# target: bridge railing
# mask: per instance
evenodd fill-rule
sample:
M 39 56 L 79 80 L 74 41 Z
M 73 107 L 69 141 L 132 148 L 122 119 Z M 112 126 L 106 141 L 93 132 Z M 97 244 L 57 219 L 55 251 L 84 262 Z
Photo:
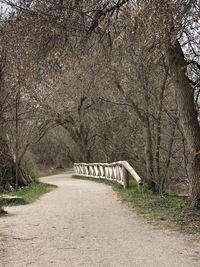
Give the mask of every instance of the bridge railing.
M 127 161 L 117 161 L 119 162 L 109 163 L 74 163 L 74 167 L 75 175 L 82 176 L 91 177 L 115 181 L 124 186 L 124 188 L 128 188 L 129 186 L 129 177 L 128 173 L 137 181 L 139 189 L 141 188 L 142 184 L 142 180 L 140 177 L 132 167 Z

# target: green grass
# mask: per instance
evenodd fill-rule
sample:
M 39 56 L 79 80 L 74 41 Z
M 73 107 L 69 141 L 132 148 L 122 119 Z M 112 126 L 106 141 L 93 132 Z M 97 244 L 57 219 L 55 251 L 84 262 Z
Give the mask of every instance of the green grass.
M 56 186 L 48 184 L 42 183 L 37 182 L 37 183 L 30 185 L 26 187 L 21 188 L 20 190 L 9 193 L 6 195 L 22 197 L 18 199 L 3 200 L 3 206 L 22 205 L 30 204 L 38 199 L 44 194 L 49 192 L 53 190 Z
M 162 196 L 154 194 L 148 190 L 145 185 L 141 193 L 138 190 L 137 185 L 134 180 L 130 180 L 130 188 L 126 190 L 118 183 L 100 179 L 84 177 L 80 176 L 73 176 L 74 178 L 79 179 L 84 179 L 106 184 L 111 185 L 113 189 L 118 193 L 122 201 L 129 204 L 130 207 L 146 218 L 147 221 L 155 225 L 163 226 L 172 229 L 177 230 L 184 233 L 200 236 L 200 209 L 195 209 L 190 207 L 190 202 L 189 198 L 172 195 Z
M 2 206 L 22 205 L 25 205 L 33 202 L 39 198 L 44 194 L 49 192 L 53 190 L 57 186 L 39 182 L 39 178 L 45 177 L 46 176 L 50 176 L 62 173 L 66 171 L 68 169 L 66 168 L 58 168 L 60 169 L 55 169 L 49 170 L 45 172 L 38 172 L 35 174 L 36 178 L 36 183 L 30 185 L 22 188 L 17 191 L 7 193 L 7 195 L 16 196 L 20 197 L 22 198 L 14 199 L 4 200 L 2 204 L 4 205 Z

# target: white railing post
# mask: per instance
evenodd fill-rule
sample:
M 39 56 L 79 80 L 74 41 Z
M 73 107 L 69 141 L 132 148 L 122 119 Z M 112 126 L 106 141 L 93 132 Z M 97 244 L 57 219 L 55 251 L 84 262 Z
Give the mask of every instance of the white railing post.
M 139 190 L 141 189 L 142 185 L 142 180 L 139 176 L 127 161 L 117 161 L 119 162 L 109 163 L 111 164 L 105 163 L 75 163 L 74 166 L 74 171 L 76 175 L 93 177 L 96 178 L 100 178 L 115 181 L 123 185 L 126 190 L 129 186 L 129 182 L 128 173 L 137 181 Z
M 100 177 L 104 177 L 104 171 L 102 165 L 99 166 Z
M 126 190 L 129 186 L 129 180 L 127 171 L 124 166 L 122 166 L 123 180 L 123 185 Z

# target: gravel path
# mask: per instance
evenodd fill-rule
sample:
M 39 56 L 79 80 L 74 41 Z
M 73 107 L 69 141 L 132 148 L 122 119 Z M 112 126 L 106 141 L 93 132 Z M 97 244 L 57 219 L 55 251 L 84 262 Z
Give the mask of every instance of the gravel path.
M 51 266 L 68 267 L 93 267 L 97 266 L 102 267 L 161 267 L 165 266 L 172 267 L 176 266 L 181 267 L 200 267 L 200 246 L 195 243 L 188 238 L 181 235 L 158 229 L 146 223 L 118 200 L 116 195 L 109 186 L 88 181 L 78 180 L 72 179 L 70 173 L 59 175 L 44 178 L 46 182 L 55 184 L 60 187 L 47 194 L 34 203 L 28 206 L 12 207 L 8 209 L 10 215 L 5 217 L 0 218 L 0 232 L 4 232 L 7 237 L 5 244 L 5 251 L 6 261 L 0 258 L 0 266 L 12 267 L 35 266 L 47 267 Z

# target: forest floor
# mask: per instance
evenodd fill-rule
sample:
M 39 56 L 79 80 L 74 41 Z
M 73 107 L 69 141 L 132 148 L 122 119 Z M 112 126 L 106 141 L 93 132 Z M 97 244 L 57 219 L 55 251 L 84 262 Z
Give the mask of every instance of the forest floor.
M 72 179 L 72 173 L 68 172 L 67 173 L 43 178 L 43 181 L 58 186 L 58 188 L 45 195 L 40 199 L 28 206 L 7 207 L 8 215 L 0 218 L 0 232 L 4 234 L 3 245 L 3 254 L 0 254 L 0 267 L 6 267 L 41 266 L 45 267 L 50 266 L 63 266 L 76 267 L 80 266 L 91 267 L 99 266 L 100 267 L 136 267 L 177 266 L 184 267 L 191 266 L 195 267 L 200 266 L 200 245 L 189 236 L 162 229 L 147 223 L 126 205 L 122 203 L 116 193 L 108 186 L 84 180 Z

